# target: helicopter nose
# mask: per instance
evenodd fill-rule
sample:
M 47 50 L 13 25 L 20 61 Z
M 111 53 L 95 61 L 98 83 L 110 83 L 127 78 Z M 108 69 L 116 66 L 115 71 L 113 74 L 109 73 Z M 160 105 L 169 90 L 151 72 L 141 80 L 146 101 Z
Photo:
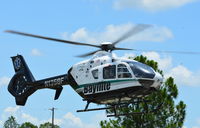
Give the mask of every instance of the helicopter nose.
M 151 86 L 157 89 L 162 85 L 163 81 L 163 77 L 160 73 L 156 72 L 155 74 L 154 81 L 155 81 L 153 85 Z

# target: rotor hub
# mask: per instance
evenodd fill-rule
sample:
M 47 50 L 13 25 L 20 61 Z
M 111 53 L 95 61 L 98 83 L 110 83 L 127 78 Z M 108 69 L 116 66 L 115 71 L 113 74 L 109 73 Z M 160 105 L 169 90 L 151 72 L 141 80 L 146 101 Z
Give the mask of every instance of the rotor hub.
M 105 51 L 109 52 L 107 51 L 111 51 L 115 48 L 114 45 L 110 42 L 105 42 L 101 43 L 100 47 L 101 45 L 101 50 Z

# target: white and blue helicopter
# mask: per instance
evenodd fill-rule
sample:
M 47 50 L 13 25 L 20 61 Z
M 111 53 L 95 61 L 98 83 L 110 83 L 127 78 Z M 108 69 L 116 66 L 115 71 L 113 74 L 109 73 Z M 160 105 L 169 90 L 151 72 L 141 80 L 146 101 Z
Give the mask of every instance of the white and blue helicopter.
M 99 48 L 98 50 L 85 54 L 78 56 L 81 57 L 85 57 L 93 55 L 90 59 L 75 64 L 70 68 L 66 74 L 61 75 L 48 78 L 40 80 L 35 80 L 24 59 L 23 56 L 19 55 L 12 57 L 15 73 L 10 82 L 8 86 L 8 90 L 15 98 L 16 104 L 24 106 L 29 96 L 33 94 L 36 90 L 41 89 L 47 88 L 56 90 L 55 98 L 53 99 L 58 99 L 62 91 L 64 85 L 70 85 L 87 103 L 83 110 L 79 110 L 76 112 L 84 112 L 89 111 L 102 110 L 113 109 L 114 111 L 122 105 L 126 104 L 125 106 L 131 103 L 133 99 L 138 98 L 143 98 L 159 89 L 163 82 L 163 77 L 151 67 L 145 64 L 136 61 L 131 59 L 127 59 L 119 58 L 113 55 L 112 50 L 132 50 L 125 48 L 119 48 L 115 45 L 126 39 L 134 34 L 136 34 L 144 30 L 149 27 L 149 25 L 139 24 L 112 43 L 110 42 L 104 42 L 99 45 L 70 41 L 35 35 L 16 31 L 8 30 L 5 32 L 27 36 L 49 40 L 65 43 L 76 45 L 89 46 Z M 90 103 L 101 104 L 105 105 L 108 107 L 98 108 L 88 108 Z M 110 116 L 121 116 L 116 111 L 114 115 L 107 115 Z

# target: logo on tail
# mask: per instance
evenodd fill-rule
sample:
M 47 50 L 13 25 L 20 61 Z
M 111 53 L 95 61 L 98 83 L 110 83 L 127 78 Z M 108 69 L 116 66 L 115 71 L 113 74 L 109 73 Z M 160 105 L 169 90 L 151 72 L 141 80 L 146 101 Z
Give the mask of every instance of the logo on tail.
M 16 57 L 14 61 L 14 66 L 15 70 L 19 70 L 21 67 L 21 59 L 18 57 Z

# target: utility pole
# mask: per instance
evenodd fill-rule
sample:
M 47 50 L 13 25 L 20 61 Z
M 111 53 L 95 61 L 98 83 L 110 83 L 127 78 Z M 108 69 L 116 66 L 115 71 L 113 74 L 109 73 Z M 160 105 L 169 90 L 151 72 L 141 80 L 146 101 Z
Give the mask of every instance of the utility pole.
M 53 108 L 48 109 L 52 111 L 52 128 L 54 128 L 54 112 L 56 108 L 52 107 Z

